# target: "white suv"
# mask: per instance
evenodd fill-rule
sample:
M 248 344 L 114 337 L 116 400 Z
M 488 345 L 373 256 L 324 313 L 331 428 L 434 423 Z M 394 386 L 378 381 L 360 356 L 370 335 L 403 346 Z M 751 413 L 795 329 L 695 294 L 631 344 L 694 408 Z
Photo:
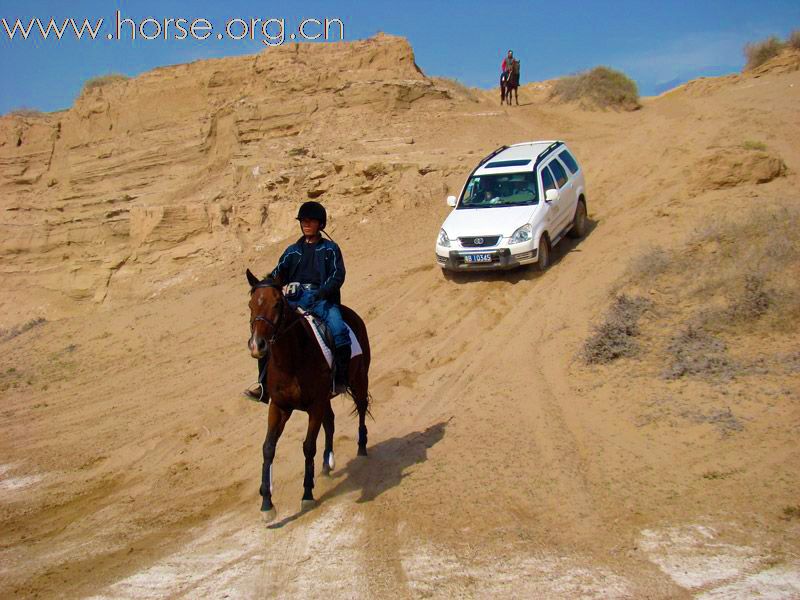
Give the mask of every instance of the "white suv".
M 568 233 L 573 237 L 581 237 L 586 234 L 587 222 L 586 194 L 583 171 L 563 141 L 536 141 L 501 147 L 482 160 L 469 176 L 459 198 L 449 196 L 446 203 L 454 209 L 445 220 L 436 242 L 436 261 L 445 271 L 462 271 L 511 268 L 536 262 L 540 270 L 547 269 L 551 249 Z

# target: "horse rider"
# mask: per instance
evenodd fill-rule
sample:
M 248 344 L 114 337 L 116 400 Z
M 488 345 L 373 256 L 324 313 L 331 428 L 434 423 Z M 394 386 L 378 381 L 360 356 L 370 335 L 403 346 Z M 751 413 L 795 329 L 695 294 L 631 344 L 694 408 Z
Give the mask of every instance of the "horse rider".
M 309 201 L 301 204 L 296 218 L 300 223 L 302 237 L 286 248 L 269 277 L 274 278 L 280 277 L 282 282 L 288 284 L 286 297 L 292 306 L 297 306 L 325 322 L 333 336 L 334 344 L 334 393 L 339 394 L 346 392 L 348 387 L 348 372 L 351 353 L 351 344 L 349 331 L 343 320 L 340 309 L 340 289 L 345 279 L 345 267 L 341 251 L 338 245 L 330 239 L 324 239 L 320 233 L 326 228 L 327 216 L 325 208 L 319 202 Z M 245 391 L 246 397 L 268 403 L 269 399 L 266 385 L 267 369 L 267 357 L 258 360 L 259 376 L 258 385 Z
M 509 49 L 501 64 L 501 83 L 507 81 L 510 75 L 513 64 L 514 59 L 513 55 L 513 51 Z

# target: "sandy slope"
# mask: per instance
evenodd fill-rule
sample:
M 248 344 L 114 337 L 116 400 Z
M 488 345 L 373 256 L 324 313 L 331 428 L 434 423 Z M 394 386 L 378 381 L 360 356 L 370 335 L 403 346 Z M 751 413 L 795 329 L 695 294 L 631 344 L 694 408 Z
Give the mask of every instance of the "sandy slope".
M 590 369 L 577 355 L 632 260 L 652 243 L 675 247 L 703 223 L 763 202 L 798 203 L 800 73 L 791 70 L 683 88 L 651 100 L 635 113 L 599 113 L 549 105 L 533 90 L 520 107 L 500 108 L 493 96 L 429 81 L 400 58 L 409 54 L 392 38 L 345 49 L 335 64 L 357 65 L 345 92 L 319 92 L 331 111 L 285 118 L 286 127 L 256 150 L 242 141 L 242 116 L 230 112 L 236 135 L 182 167 L 143 165 L 139 177 L 161 168 L 175 174 L 130 205 L 125 232 L 79 245 L 81 257 L 67 257 L 91 274 L 80 294 L 55 259 L 67 246 L 18 245 L 4 254 L 6 325 L 44 314 L 50 320 L 2 343 L 2 470 L 0 482 L 2 595 L 52 597 L 297 597 L 327 593 L 332 597 L 748 597 L 760 592 L 774 598 L 800 596 L 798 519 L 783 520 L 783 508 L 798 503 L 798 386 L 795 374 L 750 375 L 724 387 L 700 381 L 663 382 L 646 361 Z M 320 198 L 333 208 L 331 233 L 344 249 L 348 270 L 344 301 L 364 315 L 371 335 L 373 412 L 368 460 L 355 458 L 355 423 L 346 400 L 337 399 L 336 472 L 317 481 L 318 508 L 301 515 L 303 415 L 294 415 L 279 446 L 274 478 L 279 521 L 268 528 L 259 523 L 257 489 L 266 411 L 236 396 L 255 371 L 244 345 L 247 332 L 245 265 L 266 272 L 292 231 L 290 209 L 321 179 Z M 476 159 L 503 142 L 567 138 L 587 172 L 592 229 L 584 240 L 559 245 L 551 270 L 541 276 L 529 270 L 446 281 L 432 262 L 433 239 L 447 210 L 443 197 L 458 188 Z M 745 140 L 761 140 L 789 169 L 770 183 L 756 184 L 746 172 L 724 191 L 703 185 L 719 167 L 719 149 L 736 152 Z M 695 407 L 730 406 L 746 426 L 723 436 L 713 424 L 673 419 L 642 427 L 642 418 L 664 396 Z M 6 215 L 36 215 L 35 204 L 75 211 L 75 202 L 49 195 L 46 176 L 25 186 L 5 179 Z M 383 97 L 386 74 L 357 75 L 385 55 L 384 69 L 403 62 L 401 93 Z M 103 203 L 117 188 L 106 179 L 78 192 Z M 295 92 L 268 109 L 253 99 L 270 86 L 242 97 L 263 112 L 286 113 Z M 101 246 L 126 259 L 110 276 Z M 265 197 L 269 219 L 248 216 L 250 207 Z M 185 229 L 194 209 L 210 224 Z M 796 328 L 770 342 L 791 347 Z M 425 93 L 400 107 L 398 98 L 418 89 Z M 324 62 L 314 85 L 338 90 L 336 81 L 322 84 Z M 135 182 L 137 169 L 123 173 L 125 182 Z M 45 277 L 42 291 L 25 285 Z

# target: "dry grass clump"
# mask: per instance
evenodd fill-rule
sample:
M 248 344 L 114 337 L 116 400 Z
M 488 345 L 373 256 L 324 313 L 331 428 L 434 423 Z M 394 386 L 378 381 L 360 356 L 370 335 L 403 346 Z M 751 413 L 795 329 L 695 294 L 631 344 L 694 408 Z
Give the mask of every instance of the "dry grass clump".
M 747 140 L 743 142 L 742 147 L 747 150 L 760 151 L 767 151 L 767 146 L 763 142 L 752 140 Z
M 639 297 L 630 297 L 623 294 L 616 297 L 614 303 L 606 315 L 604 322 L 597 326 L 592 334 L 585 343 L 582 352 L 583 359 L 590 364 L 605 364 L 622 357 L 631 357 L 636 354 L 638 347 L 634 339 L 639 333 L 638 321 L 650 304 L 647 299 Z
M 760 66 L 772 58 L 778 55 L 785 48 L 785 43 L 776 36 L 771 36 L 763 40 L 756 42 L 748 43 L 744 49 L 746 60 L 745 70 L 751 70 Z
M 46 322 L 46 319 L 42 317 L 37 317 L 17 326 L 6 329 L 0 329 L 0 340 L 5 341 L 12 339 L 33 328 Z
M 44 114 L 42 111 L 35 109 L 27 107 L 22 107 L 12 110 L 7 114 L 10 116 L 22 118 L 33 118 L 41 116 Z
M 796 29 L 790 33 L 789 37 L 787 41 L 788 45 L 792 48 L 796 50 L 800 50 L 800 29 Z
M 452 97 L 462 98 L 474 102 L 478 102 L 478 97 L 473 89 L 472 89 L 457 79 L 446 77 L 432 77 L 434 82 L 447 89 L 451 96 Z
M 117 73 L 108 74 L 91 78 L 84 83 L 83 90 L 84 92 L 107 85 L 118 82 L 124 81 L 129 79 L 129 77 L 123 74 Z
M 634 110 L 640 108 L 638 88 L 635 82 L 622 72 L 603 66 L 599 66 L 588 71 L 556 80 L 550 96 L 564 102 L 579 102 L 583 104 L 603 109 L 609 108 L 613 109 Z

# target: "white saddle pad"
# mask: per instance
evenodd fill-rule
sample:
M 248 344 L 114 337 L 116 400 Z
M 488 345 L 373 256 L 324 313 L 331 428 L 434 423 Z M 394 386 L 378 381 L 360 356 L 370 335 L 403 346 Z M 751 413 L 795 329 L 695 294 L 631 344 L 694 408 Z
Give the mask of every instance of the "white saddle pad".
M 333 360 L 333 353 L 328 347 L 315 324 L 316 319 L 313 315 L 305 313 L 298 308 L 298 312 L 302 314 L 309 323 L 320 348 L 321 349 L 329 367 L 332 368 Z M 349 333 L 351 344 L 351 358 L 362 354 L 363 351 L 357 338 L 349 325 L 345 324 Z

